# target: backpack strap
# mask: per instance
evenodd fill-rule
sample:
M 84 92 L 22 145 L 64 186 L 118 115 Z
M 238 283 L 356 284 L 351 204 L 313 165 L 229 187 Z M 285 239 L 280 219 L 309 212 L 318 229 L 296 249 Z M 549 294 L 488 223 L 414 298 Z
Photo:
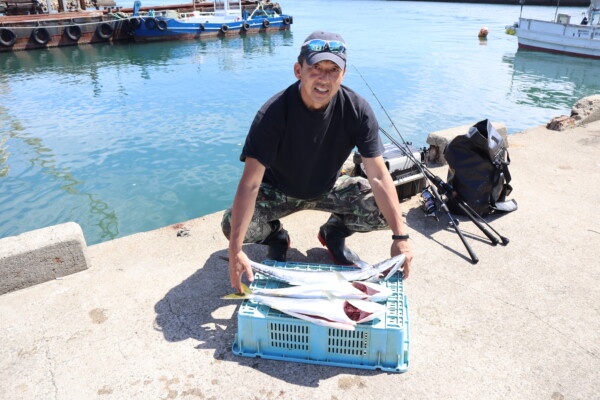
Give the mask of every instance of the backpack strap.
M 506 150 L 506 156 L 507 160 L 506 162 L 502 162 L 502 171 L 504 175 L 506 183 L 508 184 L 511 180 L 511 175 L 509 171 L 508 166 L 511 162 L 508 150 Z
M 493 210 L 505 212 L 511 212 L 517 210 L 518 206 L 516 200 L 505 201 L 505 199 L 512 191 L 512 187 L 509 183 L 511 180 L 511 176 L 508 167 L 510 164 L 510 157 L 508 152 L 506 149 L 506 161 L 495 162 L 494 164 L 496 168 L 494 175 L 494 185 L 498 184 L 498 180 L 504 178 L 504 183 L 497 201 L 494 201 L 493 197 L 490 198 L 490 205 Z
M 517 210 L 518 208 L 517 202 L 513 199 L 509 201 L 500 202 L 496 202 L 491 206 L 494 210 L 498 211 L 507 212 L 511 212 Z

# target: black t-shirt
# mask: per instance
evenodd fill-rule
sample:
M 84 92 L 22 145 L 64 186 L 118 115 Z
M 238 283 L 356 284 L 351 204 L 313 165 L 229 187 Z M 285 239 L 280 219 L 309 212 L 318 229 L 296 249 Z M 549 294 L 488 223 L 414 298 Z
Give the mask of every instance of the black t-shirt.
M 375 157 L 383 154 L 383 145 L 378 133 L 378 123 L 371 107 L 361 96 L 343 85 L 324 111 L 313 111 L 307 108 L 301 98 L 299 87 L 299 80 L 288 88 L 272 97 L 258 112 L 250 128 L 240 159 L 244 162 L 246 157 L 255 158 L 266 167 L 263 181 L 271 184 L 289 196 L 302 199 L 312 199 L 328 191 L 333 187 L 341 167 L 355 146 L 363 157 Z

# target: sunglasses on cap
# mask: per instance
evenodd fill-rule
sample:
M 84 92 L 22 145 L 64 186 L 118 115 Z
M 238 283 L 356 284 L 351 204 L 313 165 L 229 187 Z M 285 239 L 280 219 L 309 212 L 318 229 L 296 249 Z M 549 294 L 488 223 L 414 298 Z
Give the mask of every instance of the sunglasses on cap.
M 344 42 L 331 40 L 314 39 L 304 43 L 302 46 L 303 51 L 317 52 L 321 52 L 328 51 L 334 53 L 342 54 L 346 52 L 346 46 Z

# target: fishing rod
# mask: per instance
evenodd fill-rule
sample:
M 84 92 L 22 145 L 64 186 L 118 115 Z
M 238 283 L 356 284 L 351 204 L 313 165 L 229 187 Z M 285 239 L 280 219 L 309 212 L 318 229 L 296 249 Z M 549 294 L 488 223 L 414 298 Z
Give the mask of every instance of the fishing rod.
M 498 239 L 491 234 L 487 229 L 481 225 L 480 220 L 488 227 L 500 238 L 502 245 L 507 245 L 510 240 L 499 233 L 482 217 L 455 192 L 452 186 L 444 181 L 439 177 L 435 175 L 424 165 L 418 160 L 414 156 L 411 152 L 407 151 L 407 143 L 385 108 L 357 67 L 353 65 L 357 72 L 371 92 L 390 121 L 397 133 L 404 143 L 404 147 L 388 133 L 383 128 L 379 128 L 392 143 L 401 150 L 403 154 L 416 164 L 424 175 L 447 196 L 449 200 L 455 201 L 457 205 L 465 215 L 471 219 L 480 230 L 489 238 L 493 245 L 498 244 Z
M 499 241 L 486 227 L 481 224 L 480 220 L 495 233 L 500 239 L 503 245 L 508 244 L 509 239 L 501 235 L 494 229 L 454 191 L 453 187 L 434 174 L 419 160 L 408 150 L 408 145 L 391 117 L 377 96 L 374 91 L 355 65 L 353 66 L 380 106 L 404 144 L 403 146 L 383 128 L 379 127 L 380 131 L 410 160 L 416 165 L 427 179 L 433 184 L 432 191 L 441 206 L 443 212 L 446 213 L 452 225 L 471 257 L 473 263 L 477 263 L 478 259 L 457 225 L 438 190 L 439 189 L 448 199 L 453 201 L 458 207 L 485 235 L 490 240 L 493 245 L 497 245 Z
M 465 209 L 466 215 L 470 215 L 475 217 L 482 222 L 489 228 L 500 238 L 501 242 L 502 245 L 505 246 L 509 243 L 509 239 L 507 237 L 503 236 L 497 231 L 480 215 L 471 207 L 468 203 L 461 199 L 463 205 Z M 454 193 L 456 193 L 456 197 L 450 200 L 453 200 L 460 195 L 458 195 L 455 191 Z
M 393 144 L 400 148 L 403 153 L 407 156 L 419 167 L 421 171 L 449 200 L 454 202 L 469 219 L 486 235 L 493 245 L 497 245 L 499 243 L 498 239 L 481 224 L 481 221 L 494 232 L 500 238 L 503 245 L 508 244 L 509 239 L 501 235 L 494 229 L 471 207 L 456 193 L 451 185 L 445 182 L 439 177 L 433 174 L 430 170 L 414 157 L 414 155 L 406 150 L 407 143 L 404 141 L 405 146 L 401 146 L 390 134 L 380 127 L 380 131 L 391 140 Z M 445 206 L 444 202 L 441 203 Z
M 431 186 L 431 191 L 437 200 L 441 207 L 443 212 L 446 213 L 451 225 L 455 230 L 470 256 L 473 264 L 477 264 L 479 260 L 464 236 L 462 232 L 458 227 L 458 222 L 454 219 L 449 210 L 443 199 L 439 193 L 435 185 Z
M 454 229 L 470 256 L 473 264 L 477 264 L 479 260 L 475 253 L 467 241 L 451 213 L 442 197 L 438 191 L 438 188 L 447 198 L 451 192 L 452 194 L 451 186 L 442 181 L 441 179 L 433 174 L 427 169 L 421 165 L 422 163 L 414 157 L 410 158 L 407 154 L 409 151 L 405 150 L 405 146 L 403 146 L 394 139 L 388 132 L 381 128 L 380 127 L 381 132 L 392 141 L 393 144 L 400 148 L 403 153 L 412 160 L 414 164 L 418 165 L 420 170 L 429 181 L 433 183 L 432 189 L 432 193 L 450 222 L 450 224 Z M 471 219 L 486 235 L 495 246 L 498 242 L 497 239 L 475 220 L 471 218 Z

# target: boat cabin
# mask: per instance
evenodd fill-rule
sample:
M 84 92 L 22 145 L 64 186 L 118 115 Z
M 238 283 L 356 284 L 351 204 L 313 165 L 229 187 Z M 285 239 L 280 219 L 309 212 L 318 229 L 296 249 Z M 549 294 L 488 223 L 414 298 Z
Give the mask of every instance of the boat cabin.
M 229 16 L 240 17 L 242 8 L 240 1 L 220 0 L 214 0 L 214 12 L 215 16 Z
M 591 3 L 588 10 L 588 24 L 591 25 L 600 25 L 600 0 L 591 0 Z

